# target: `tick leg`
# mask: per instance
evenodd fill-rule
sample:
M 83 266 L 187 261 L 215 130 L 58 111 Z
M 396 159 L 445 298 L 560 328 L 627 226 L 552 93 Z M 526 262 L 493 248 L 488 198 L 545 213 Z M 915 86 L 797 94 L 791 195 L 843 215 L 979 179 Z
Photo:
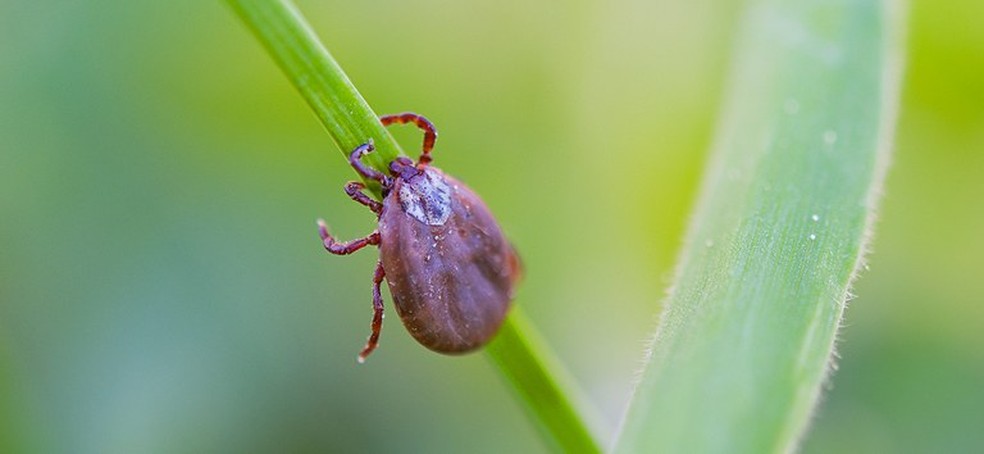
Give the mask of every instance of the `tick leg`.
M 386 175 L 364 165 L 361 161 L 362 156 L 374 150 L 375 148 L 371 138 L 368 142 L 361 145 L 356 148 L 350 153 L 349 160 L 350 164 L 359 174 L 368 179 L 378 181 L 382 186 L 386 187 L 389 178 Z
M 321 238 L 327 251 L 336 255 L 346 255 L 351 254 L 369 245 L 378 245 L 380 241 L 380 236 L 377 230 L 365 237 L 342 243 L 338 243 L 331 235 L 326 224 L 323 220 L 319 219 L 317 222 Z
M 350 181 L 345 186 L 345 191 L 348 196 L 357 202 L 366 206 L 373 212 L 377 214 L 381 214 L 382 204 L 367 195 L 361 191 L 366 188 L 362 182 Z
M 434 146 L 437 136 L 437 132 L 435 127 L 429 120 L 422 116 L 411 112 L 398 113 L 400 114 L 385 115 L 380 117 L 381 123 L 385 126 L 395 123 L 400 124 L 414 123 L 419 128 L 424 131 L 424 136 L 422 148 L 422 153 L 417 163 L 421 167 L 428 165 L 431 161 L 430 153 Z
M 382 325 L 384 308 L 381 293 L 381 284 L 385 275 L 385 272 L 381 261 L 379 261 L 374 274 L 373 283 L 373 291 L 372 293 L 374 313 L 371 325 L 371 333 L 365 346 L 358 356 L 359 363 L 363 363 L 368 355 L 377 347 Z

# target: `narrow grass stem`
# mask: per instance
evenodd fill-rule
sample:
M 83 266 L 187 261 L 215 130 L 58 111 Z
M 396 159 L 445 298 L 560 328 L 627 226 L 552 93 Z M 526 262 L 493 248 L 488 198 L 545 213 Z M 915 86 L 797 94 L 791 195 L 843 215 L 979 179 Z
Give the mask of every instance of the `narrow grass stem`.
M 371 138 L 376 145 L 376 152 L 366 156 L 366 161 L 379 171 L 386 172 L 386 165 L 402 153 L 400 147 L 380 123 L 378 118 L 313 32 L 294 5 L 287 0 L 227 0 L 264 46 L 308 103 L 344 155 Z M 506 320 L 498 336 L 487 349 L 490 358 L 520 400 L 549 445 L 556 450 L 590 453 L 601 451 L 597 441 L 593 438 L 583 415 L 588 412 L 581 408 L 569 381 L 559 378 L 564 376 L 563 369 L 517 307 Z M 378 196 L 378 184 L 367 182 Z
M 380 122 L 377 116 L 318 38 L 294 4 L 286 0 L 227 0 L 246 25 L 251 29 L 306 101 L 346 158 L 350 151 L 372 139 L 376 150 L 362 159 L 380 172 L 387 172 L 388 163 L 403 153 L 401 148 Z M 379 196 L 379 186 L 375 182 L 366 180 L 367 185 Z

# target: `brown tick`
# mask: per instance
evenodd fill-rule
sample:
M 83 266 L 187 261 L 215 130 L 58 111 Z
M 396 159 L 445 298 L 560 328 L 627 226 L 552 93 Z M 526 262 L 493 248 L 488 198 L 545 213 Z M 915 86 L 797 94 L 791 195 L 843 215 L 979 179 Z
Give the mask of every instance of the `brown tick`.
M 366 206 L 378 216 L 378 229 L 365 237 L 343 243 L 335 242 L 323 220 L 318 221 L 319 233 L 328 252 L 338 255 L 350 254 L 370 245 L 379 246 L 380 256 L 373 278 L 372 302 L 374 311 L 369 339 L 358 358 L 361 363 L 377 346 L 383 318 L 383 304 L 380 287 L 384 277 L 388 283 L 397 312 L 412 336 L 427 348 L 445 354 L 463 353 L 481 347 L 494 336 L 508 311 L 521 270 L 520 259 L 483 201 L 468 187 L 429 164 L 437 133 L 432 123 L 422 116 L 410 112 L 380 117 L 383 125 L 413 123 L 424 132 L 422 154 L 416 163 L 405 157 L 399 157 L 389 163 L 389 176 L 361 163 L 361 157 L 374 150 L 371 140 L 351 151 L 349 162 L 356 171 L 365 178 L 379 182 L 382 188 L 382 203 L 363 193 L 364 183 L 352 181 L 345 185 L 345 192 L 355 201 Z

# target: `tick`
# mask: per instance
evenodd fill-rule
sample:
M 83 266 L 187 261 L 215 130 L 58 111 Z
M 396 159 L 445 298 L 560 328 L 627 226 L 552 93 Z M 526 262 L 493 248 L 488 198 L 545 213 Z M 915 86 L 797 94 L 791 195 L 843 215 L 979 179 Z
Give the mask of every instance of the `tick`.
M 484 202 L 467 186 L 431 165 L 431 151 L 438 136 L 433 124 L 422 116 L 410 112 L 379 117 L 383 125 L 412 123 L 424 131 L 422 153 L 416 163 L 402 155 L 388 164 L 389 175 L 365 166 L 360 159 L 375 149 L 371 140 L 351 151 L 349 162 L 358 174 L 381 185 L 382 201 L 377 201 L 364 192 L 365 185 L 355 181 L 345 184 L 345 193 L 355 201 L 369 208 L 378 218 L 377 229 L 365 237 L 342 243 L 335 241 L 323 220 L 318 220 L 319 233 L 328 252 L 338 255 L 348 255 L 370 245 L 379 246 L 380 255 L 373 278 L 372 295 L 373 314 L 370 337 L 358 357 L 360 363 L 378 346 L 384 310 L 380 287 L 383 280 L 387 281 L 396 310 L 411 335 L 420 343 L 431 350 L 446 354 L 464 353 L 481 347 L 495 335 L 509 309 L 521 270 L 520 259 Z

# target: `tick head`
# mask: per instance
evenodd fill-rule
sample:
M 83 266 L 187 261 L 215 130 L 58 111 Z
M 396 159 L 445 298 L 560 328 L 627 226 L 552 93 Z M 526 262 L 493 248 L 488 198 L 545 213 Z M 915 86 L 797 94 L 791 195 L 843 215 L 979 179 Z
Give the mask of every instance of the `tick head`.
M 390 162 L 389 169 L 392 176 L 406 180 L 420 173 L 412 160 L 406 157 L 400 156 Z

